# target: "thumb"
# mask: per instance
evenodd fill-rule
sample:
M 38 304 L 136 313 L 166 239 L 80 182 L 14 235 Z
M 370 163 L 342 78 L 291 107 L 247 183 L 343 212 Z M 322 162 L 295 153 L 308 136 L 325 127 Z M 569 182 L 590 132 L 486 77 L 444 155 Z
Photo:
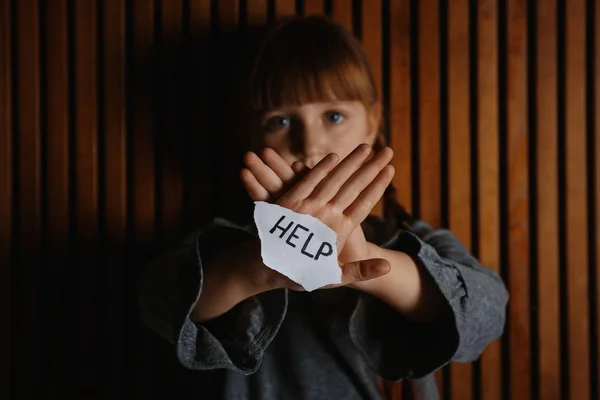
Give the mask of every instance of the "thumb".
M 375 258 L 376 259 L 371 259 L 352 262 L 342 265 L 342 285 L 348 285 L 373 279 L 387 274 L 391 268 L 390 264 L 387 260 Z

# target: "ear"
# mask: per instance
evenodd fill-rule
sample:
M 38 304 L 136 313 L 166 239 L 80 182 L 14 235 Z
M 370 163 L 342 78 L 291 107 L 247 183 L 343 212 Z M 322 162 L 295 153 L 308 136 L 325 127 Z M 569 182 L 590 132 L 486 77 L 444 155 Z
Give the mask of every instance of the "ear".
M 378 137 L 381 125 L 382 110 L 381 103 L 378 101 L 374 103 L 374 104 L 367 108 L 368 127 L 367 138 L 369 144 L 374 145 L 377 137 Z

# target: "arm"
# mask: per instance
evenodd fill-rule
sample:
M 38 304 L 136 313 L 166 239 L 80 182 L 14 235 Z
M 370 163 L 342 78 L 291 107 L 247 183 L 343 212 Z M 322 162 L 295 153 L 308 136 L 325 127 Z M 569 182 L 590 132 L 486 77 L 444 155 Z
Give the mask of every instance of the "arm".
M 476 280 L 481 287 L 471 288 L 469 296 L 477 294 L 475 289 L 484 289 L 480 294 L 495 299 L 494 303 L 500 306 L 492 310 L 503 326 L 503 311 L 508 299 L 508 294 L 504 285 L 497 273 L 482 266 L 455 237 L 450 231 L 444 229 L 434 230 L 423 222 L 417 221 L 413 228 L 397 237 L 388 245 L 405 250 L 383 248 L 370 243 L 370 250 L 374 256 L 379 256 L 390 261 L 392 269 L 388 275 L 361 284 L 360 289 L 380 299 L 410 319 L 419 322 L 433 323 L 437 321 L 447 321 L 453 311 L 447 300 L 449 296 L 445 282 L 440 282 L 440 269 L 433 265 L 433 261 L 443 261 L 444 266 L 454 270 L 458 279 L 465 278 L 463 284 L 471 283 L 468 278 Z M 409 234 L 420 239 L 417 243 L 412 239 L 405 241 Z M 426 244 L 430 248 L 422 248 Z
M 412 321 L 430 323 L 442 323 L 447 321 L 452 315 L 445 298 L 437 287 L 434 280 L 427 270 L 418 260 L 403 252 L 380 247 L 369 242 L 369 256 L 388 260 L 391 266 L 390 272 L 385 276 L 368 281 L 355 284 L 354 287 L 379 299 Z
M 267 291 L 273 285 L 268 285 L 269 278 L 259 276 L 267 274 L 260 257 L 260 243 L 257 237 L 249 237 L 226 249 L 221 249 L 206 260 L 202 288 L 202 293 L 191 312 L 190 319 L 198 323 L 206 322 L 224 314 L 246 299 Z M 253 270 L 255 273 L 246 273 Z
M 272 152 L 263 152 L 264 163 L 256 155 L 246 160 L 247 170 L 242 172 L 242 180 L 251 197 L 258 199 L 261 195 L 295 211 L 313 215 L 332 228 L 338 235 L 338 249 L 342 249 L 337 259 L 343 262 L 373 258 L 383 260 L 391 267 L 389 273 L 369 282 L 355 281 L 351 286 L 364 292 L 355 305 L 348 326 L 353 343 L 366 360 L 381 376 L 391 380 L 423 377 L 451 361 L 467 361 L 476 358 L 487 344 L 502 334 L 508 295 L 502 282 L 496 273 L 481 266 L 449 231 L 435 231 L 422 222 L 415 223 L 409 232 L 404 232 L 381 248 L 368 244 L 359 225 L 369 213 L 391 180 L 393 169 L 384 167 L 391 157 L 390 149 L 384 149 L 365 163 L 363 148 L 359 147 L 332 170 L 316 171 L 319 166 L 331 160 L 328 156 L 310 171 L 298 161 L 292 167 L 292 172 L 282 159 Z M 286 192 L 286 178 L 295 173 L 301 177 L 297 184 Z
M 252 269 L 251 257 L 241 252 L 257 240 L 253 234 L 224 220 L 216 220 L 188 238 L 176 249 L 157 260 L 146 268 L 138 284 L 138 299 L 142 322 L 165 340 L 175 345 L 179 361 L 187 368 L 200 370 L 226 368 L 245 374 L 250 374 L 258 368 L 264 351 L 276 334 L 284 318 L 287 307 L 287 291 L 277 290 L 256 294 L 260 290 L 239 277 L 238 272 Z M 232 249 L 239 249 L 239 258 L 228 258 L 224 255 Z M 222 298 L 216 295 L 221 290 Z
M 277 333 L 284 318 L 287 307 L 287 290 L 281 290 L 289 287 L 298 289 L 298 285 L 261 263 L 258 239 L 253 233 L 223 220 L 217 220 L 185 240 L 179 248 L 157 260 L 146 268 L 138 284 L 138 302 L 143 323 L 164 339 L 175 345 L 180 362 L 186 367 L 192 369 L 205 369 L 228 368 L 244 374 L 251 374 L 258 368 L 263 353 Z M 342 273 L 343 283 L 353 283 L 359 277 L 375 277 L 385 273 L 378 262 L 354 262 L 343 266 Z
M 425 223 L 417 221 L 409 231 L 401 233 L 385 245 L 386 249 L 376 250 L 391 256 L 392 272 L 386 276 L 373 281 L 370 286 L 360 288 L 365 293 L 357 303 L 350 325 L 352 339 L 363 355 L 381 375 L 391 380 L 423 377 L 451 361 L 466 362 L 476 359 L 488 343 L 498 338 L 503 332 L 508 294 L 502 281 L 496 273 L 482 266 L 448 230 L 433 230 Z M 380 321 L 382 315 L 393 321 L 386 325 Z

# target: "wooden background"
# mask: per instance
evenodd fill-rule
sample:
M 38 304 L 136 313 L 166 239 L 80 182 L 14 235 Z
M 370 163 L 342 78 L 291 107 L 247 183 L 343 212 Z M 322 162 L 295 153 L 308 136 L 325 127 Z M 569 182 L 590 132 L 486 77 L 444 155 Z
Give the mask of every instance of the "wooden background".
M 489 346 L 478 362 L 452 366 L 437 374 L 444 399 L 599 399 L 599 291 L 598 254 L 600 239 L 600 2 L 593 0 L 482 1 L 446 0 L 274 0 L 0 0 L 0 398 L 171 398 L 170 392 L 197 392 L 197 376 L 178 367 L 171 349 L 138 324 L 134 284 L 145 260 L 165 242 L 225 208 L 218 195 L 223 175 L 214 171 L 227 164 L 229 137 L 218 129 L 220 119 L 236 119 L 219 102 L 218 62 L 238 52 L 224 41 L 230 34 L 292 14 L 326 13 L 356 33 L 367 49 L 384 102 L 390 143 L 396 151 L 398 200 L 435 227 L 449 226 L 488 267 L 501 271 L 512 295 L 505 337 Z

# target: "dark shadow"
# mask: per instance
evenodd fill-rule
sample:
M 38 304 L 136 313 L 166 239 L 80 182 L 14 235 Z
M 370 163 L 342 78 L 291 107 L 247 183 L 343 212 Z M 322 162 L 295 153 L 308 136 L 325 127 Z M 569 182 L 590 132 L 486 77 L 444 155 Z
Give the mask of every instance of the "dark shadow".
M 212 386 L 201 384 L 202 380 L 212 380 L 224 371 L 199 372 L 186 370 L 177 362 L 173 345 L 165 342 L 139 323 L 134 289 L 135 284 L 147 261 L 156 256 L 181 238 L 182 233 L 192 231 L 212 218 L 219 216 L 240 223 L 247 222 L 253 205 L 239 182 L 242 154 L 249 149 L 249 141 L 240 117 L 242 90 L 254 47 L 265 34 L 265 27 L 245 27 L 240 32 L 237 26 L 212 26 L 209 31 L 197 36 L 185 31 L 181 36 L 169 38 L 160 32 L 154 32 L 161 37 L 151 51 L 143 54 L 141 59 L 131 59 L 128 75 L 133 79 L 128 107 L 128 116 L 133 122 L 145 117 L 135 114 L 147 110 L 149 88 L 151 88 L 151 108 L 152 130 L 143 138 L 138 131 L 130 139 L 133 158 L 136 146 L 148 141 L 154 144 L 154 160 L 156 227 L 155 232 L 145 232 L 136 228 L 137 222 L 130 219 L 130 237 L 125 252 L 126 267 L 130 270 L 124 283 L 126 308 L 125 337 L 123 341 L 127 362 L 123 378 L 124 394 L 135 396 L 164 398 L 195 393 L 203 398 L 212 398 L 211 394 L 197 392 L 199 388 Z M 177 197 L 173 192 L 173 178 L 180 176 L 183 209 L 174 219 L 168 211 Z M 137 68 L 149 68 L 153 73 L 145 73 Z
M 253 205 L 238 182 L 241 158 L 249 142 L 238 117 L 240 93 L 252 48 L 265 34 L 265 27 L 211 26 L 206 32 L 194 34 L 188 21 L 183 24 L 183 31 L 172 37 L 162 32 L 159 9 L 151 41 L 144 49 L 133 37 L 132 12 L 129 8 L 126 24 L 126 42 L 127 196 L 127 221 L 109 221 L 107 207 L 109 196 L 104 169 L 113 159 L 104 146 L 103 108 L 99 107 L 99 215 L 78 215 L 77 183 L 81 178 L 73 166 L 70 174 L 69 213 L 63 236 L 53 237 L 56 227 L 50 227 L 44 205 L 39 229 L 41 238 L 27 239 L 27 218 L 15 204 L 14 248 L 8 264 L 0 267 L 12 270 L 11 337 L 12 354 L 10 364 L 13 368 L 9 389 L 17 397 L 25 391 L 52 398 L 166 398 L 195 396 L 213 398 L 211 394 L 198 392 L 204 379 L 211 380 L 222 371 L 200 373 L 184 369 L 177 361 L 173 345 L 161 339 L 140 323 L 136 294 L 136 284 L 146 264 L 174 243 L 216 215 L 240 222 L 246 221 Z M 109 62 L 120 62 L 103 53 L 100 40 L 97 70 L 100 78 Z M 70 165 L 75 166 L 77 136 L 71 140 Z M 43 186 L 43 205 L 53 194 L 53 187 Z M 152 197 L 154 206 L 144 212 L 145 195 Z M 98 84 L 101 105 L 104 99 L 101 77 Z M 71 100 L 71 115 L 78 106 Z M 153 164 L 146 167 L 141 159 Z
M 214 216 L 222 216 L 241 222 L 245 220 L 249 207 L 239 207 L 241 199 L 248 205 L 249 201 L 239 182 L 242 154 L 249 149 L 248 133 L 240 116 L 245 79 L 256 43 L 264 36 L 265 29 L 260 27 L 246 28 L 241 33 L 234 28 L 221 27 L 213 30 L 207 36 L 182 38 L 182 42 L 163 40 L 160 46 L 143 64 L 156 66 L 155 79 L 150 84 L 154 87 L 155 98 L 153 114 L 155 130 L 152 138 L 156 146 L 157 170 L 167 170 L 182 171 L 184 200 L 183 226 L 188 230 Z M 166 201 L 161 188 L 157 188 L 157 198 L 162 206 Z

